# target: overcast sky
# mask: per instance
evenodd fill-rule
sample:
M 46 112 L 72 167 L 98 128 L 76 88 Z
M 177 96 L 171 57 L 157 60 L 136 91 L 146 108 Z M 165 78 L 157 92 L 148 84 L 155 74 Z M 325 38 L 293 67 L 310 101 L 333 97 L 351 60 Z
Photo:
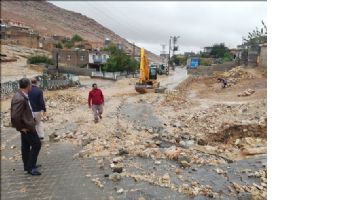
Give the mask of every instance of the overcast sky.
M 267 24 L 266 11 L 267 2 L 250 2 L 246 1 L 238 2 L 168 2 L 160 1 L 146 2 L 142 1 L 134 2 L 110 1 L 109 2 L 69 1 L 53 1 L 52 3 L 62 8 L 80 13 L 94 19 L 98 22 L 126 39 L 159 55 L 162 49 L 161 43 L 168 46 L 169 40 L 169 36 L 180 36 L 177 42 L 180 48 L 178 53 L 182 53 L 186 51 L 200 51 L 204 47 L 223 42 L 230 48 L 235 48 L 242 40 L 242 36 L 246 36 L 248 32 L 253 30 L 256 26 L 261 27 L 261 19 Z

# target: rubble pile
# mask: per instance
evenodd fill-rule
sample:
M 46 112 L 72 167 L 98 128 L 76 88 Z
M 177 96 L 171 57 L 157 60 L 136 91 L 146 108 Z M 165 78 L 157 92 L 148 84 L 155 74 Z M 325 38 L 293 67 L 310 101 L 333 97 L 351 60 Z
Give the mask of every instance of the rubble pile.
M 227 79 L 229 85 L 234 85 L 241 81 L 242 80 L 247 80 L 254 79 L 255 77 L 254 75 L 244 70 L 240 67 L 237 67 L 223 73 L 222 76 Z
M 242 92 L 238 93 L 238 97 L 243 97 L 253 95 L 251 94 L 255 93 L 255 90 L 248 88 L 250 89 L 247 89 Z
M 67 92 L 69 93 L 63 94 L 59 94 L 51 96 L 45 97 L 45 101 L 48 107 L 52 109 L 57 109 L 60 111 L 71 111 L 75 109 L 78 105 L 85 105 L 87 102 L 88 101 L 80 96 L 72 95 L 74 94 Z
M 260 185 L 254 183 L 250 185 L 242 185 L 237 183 L 233 183 L 232 186 L 234 187 L 232 187 L 236 192 L 237 194 L 244 193 L 249 193 L 252 195 L 252 199 L 259 200 L 261 200 L 266 199 L 267 193 L 267 173 L 266 169 L 262 169 L 254 172 L 249 172 L 247 173 L 248 177 L 255 177 L 260 178 L 261 182 Z
M 247 136 L 249 135 L 254 136 L 258 136 L 260 131 L 265 134 L 261 137 L 266 137 L 266 124 L 265 122 L 266 118 L 266 114 L 259 117 L 253 117 L 253 112 L 251 115 L 248 110 L 250 106 L 243 104 L 231 106 L 227 105 L 215 105 L 205 110 L 201 110 L 194 113 L 186 113 L 178 116 L 176 120 L 180 122 L 181 126 L 177 127 L 175 133 L 179 135 L 187 135 L 190 139 L 198 141 L 198 139 L 203 139 L 211 137 L 211 134 L 218 134 L 222 132 L 226 132 L 227 129 L 233 126 L 240 126 L 239 128 L 242 132 L 246 132 L 241 136 Z M 221 138 L 220 142 L 224 141 Z M 203 141 L 199 142 L 203 144 Z
M 186 90 L 191 83 L 196 82 L 197 82 L 202 79 L 202 77 L 190 76 L 189 77 L 179 84 L 176 88 L 177 90 L 182 91 Z
M 191 101 L 189 101 L 183 93 L 179 91 L 171 91 L 173 92 L 169 92 L 165 95 L 165 99 L 162 101 L 161 105 L 164 106 L 172 106 L 174 108 L 179 109 L 183 106 L 187 106 L 191 105 Z
M 235 67 L 237 68 L 234 68 L 228 71 L 223 73 L 223 76 L 227 78 L 231 78 L 248 79 L 254 79 L 255 77 L 255 76 L 248 72 L 244 70 L 240 67 Z

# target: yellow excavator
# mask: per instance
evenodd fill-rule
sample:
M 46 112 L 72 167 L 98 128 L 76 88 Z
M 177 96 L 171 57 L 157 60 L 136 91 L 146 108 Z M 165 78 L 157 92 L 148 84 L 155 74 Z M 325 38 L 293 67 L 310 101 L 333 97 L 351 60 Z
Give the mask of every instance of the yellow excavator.
M 139 93 L 157 92 L 161 92 L 162 88 L 159 88 L 160 84 L 157 80 L 157 76 L 158 70 L 156 66 L 149 66 L 149 62 L 145 53 L 145 52 L 144 48 L 141 48 L 140 61 L 140 75 L 139 80 L 136 84 L 135 86 L 135 90 Z

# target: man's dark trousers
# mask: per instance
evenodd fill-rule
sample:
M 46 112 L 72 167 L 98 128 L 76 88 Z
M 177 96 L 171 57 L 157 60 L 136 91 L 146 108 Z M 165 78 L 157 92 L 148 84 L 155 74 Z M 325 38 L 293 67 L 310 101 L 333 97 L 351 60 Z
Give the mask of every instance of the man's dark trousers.
M 25 133 L 21 131 L 21 144 L 22 158 L 24 165 L 24 170 L 31 170 L 35 168 L 37 162 L 37 158 L 41 148 L 41 142 L 39 138 L 37 133 L 34 131 L 29 131 L 26 133 Z

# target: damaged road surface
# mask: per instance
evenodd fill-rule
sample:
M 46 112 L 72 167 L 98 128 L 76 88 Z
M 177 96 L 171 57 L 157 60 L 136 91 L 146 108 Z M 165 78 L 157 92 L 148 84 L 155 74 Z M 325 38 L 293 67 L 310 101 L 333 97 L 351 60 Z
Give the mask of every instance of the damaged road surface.
M 256 69 L 247 69 L 236 67 L 226 72 L 217 72 L 208 76 L 188 76 L 185 68 L 178 68 L 168 76 L 160 76 L 161 85 L 168 88 L 164 94 L 155 93 L 139 94 L 134 91 L 135 78 L 120 80 L 116 82 L 82 77 L 81 82 L 83 86 L 59 91 L 46 91 L 45 96 L 48 107 L 48 119 L 44 122 L 46 136 L 38 162 L 43 165 L 43 174 L 38 180 L 42 192 L 36 193 L 36 188 L 30 186 L 30 178 L 22 173 L 19 138 L 10 126 L 9 109 L 8 102 L 2 101 L 1 120 L 2 124 L 2 144 L 1 149 L 3 166 L 0 173 L 10 175 L 1 181 L 3 198 L 24 198 L 57 199 L 65 193 L 65 197 L 83 199 L 249 199 L 266 199 L 267 182 L 266 145 L 267 138 L 266 97 L 266 75 Z M 90 87 L 95 81 L 105 94 L 104 117 L 97 124 L 93 123 L 93 117 L 86 100 Z M 229 86 L 223 89 L 217 80 L 218 76 L 228 80 Z M 11 173 L 14 181 L 9 181 Z

